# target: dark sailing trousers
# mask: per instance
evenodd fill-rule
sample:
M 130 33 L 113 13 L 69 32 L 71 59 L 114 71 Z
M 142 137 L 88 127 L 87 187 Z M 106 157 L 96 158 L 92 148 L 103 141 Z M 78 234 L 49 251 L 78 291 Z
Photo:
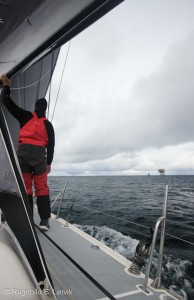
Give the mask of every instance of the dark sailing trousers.
M 45 147 L 38 146 L 29 144 L 18 144 L 17 154 L 18 158 L 23 177 L 27 192 L 31 209 L 33 214 L 33 185 L 35 190 L 35 196 L 37 196 L 37 201 L 38 211 L 41 219 L 46 219 L 50 218 L 51 210 L 50 206 L 49 189 L 47 183 L 46 160 L 45 153 Z

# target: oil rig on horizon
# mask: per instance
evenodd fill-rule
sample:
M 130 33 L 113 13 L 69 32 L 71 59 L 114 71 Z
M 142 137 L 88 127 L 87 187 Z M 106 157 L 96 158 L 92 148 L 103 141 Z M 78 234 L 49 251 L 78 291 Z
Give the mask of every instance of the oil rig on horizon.
M 158 169 L 159 174 L 161 175 L 165 175 L 165 169 L 161 168 L 162 169 Z

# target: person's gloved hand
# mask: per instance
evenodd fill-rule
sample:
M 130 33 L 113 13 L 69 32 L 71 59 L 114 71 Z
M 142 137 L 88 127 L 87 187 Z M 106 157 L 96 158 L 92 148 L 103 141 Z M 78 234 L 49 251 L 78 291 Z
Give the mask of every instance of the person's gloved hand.
M 10 86 L 11 82 L 11 81 L 7 76 L 6 74 L 3 74 L 0 79 L 2 81 L 3 85 L 7 85 Z

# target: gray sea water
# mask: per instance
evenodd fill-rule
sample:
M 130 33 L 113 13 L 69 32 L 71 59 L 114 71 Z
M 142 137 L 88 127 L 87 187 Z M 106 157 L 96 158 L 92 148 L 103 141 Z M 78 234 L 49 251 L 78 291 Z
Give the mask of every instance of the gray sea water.
M 154 228 L 157 219 L 162 215 L 164 203 L 165 187 L 169 185 L 166 231 L 162 280 L 162 284 L 167 287 L 174 285 L 180 290 L 186 291 L 189 300 L 194 300 L 194 190 L 194 176 L 102 176 L 94 177 L 49 177 L 49 183 L 52 202 L 63 189 L 67 179 L 67 185 L 59 217 L 66 218 L 81 229 L 107 245 L 127 258 L 132 260 L 138 240 L 150 236 L 150 232 L 149 227 Z M 157 244 L 151 271 L 151 277 L 155 277 L 159 242 Z M 143 266 L 141 271 L 145 272 L 145 266 Z M 54 212 L 56 212 L 57 204 L 54 208 Z

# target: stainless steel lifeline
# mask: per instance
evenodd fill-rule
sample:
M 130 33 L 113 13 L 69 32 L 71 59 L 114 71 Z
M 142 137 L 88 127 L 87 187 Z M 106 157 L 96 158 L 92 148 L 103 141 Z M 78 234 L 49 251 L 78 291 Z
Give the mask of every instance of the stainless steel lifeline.
M 64 196 L 66 189 L 68 179 L 67 181 L 66 179 L 64 187 L 62 192 L 59 193 L 54 201 L 51 206 L 51 208 L 53 207 L 59 198 L 60 198 L 60 201 L 58 205 L 58 208 L 56 216 L 57 220 L 59 217 L 61 206 Z

